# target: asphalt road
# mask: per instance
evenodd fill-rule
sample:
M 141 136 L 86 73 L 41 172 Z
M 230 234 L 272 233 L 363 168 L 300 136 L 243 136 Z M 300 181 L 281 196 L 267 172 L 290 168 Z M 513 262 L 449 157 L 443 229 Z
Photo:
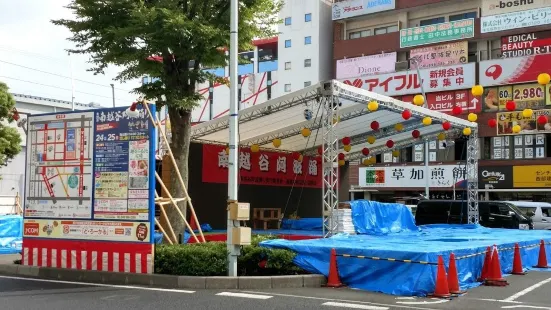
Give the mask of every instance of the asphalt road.
M 76 309 L 81 310 L 123 309 L 157 309 L 161 310 L 179 309 L 225 309 L 234 310 L 303 309 L 356 309 L 379 310 L 408 309 L 481 309 L 485 310 L 502 309 L 536 309 L 551 310 L 551 272 L 533 272 L 523 276 L 507 277 L 510 283 L 509 287 L 480 287 L 469 291 L 466 295 L 450 300 L 424 299 L 391 296 L 348 289 L 289 289 L 254 291 L 220 291 L 210 290 L 190 291 L 121 286 L 100 285 L 0 276 L 0 310 Z

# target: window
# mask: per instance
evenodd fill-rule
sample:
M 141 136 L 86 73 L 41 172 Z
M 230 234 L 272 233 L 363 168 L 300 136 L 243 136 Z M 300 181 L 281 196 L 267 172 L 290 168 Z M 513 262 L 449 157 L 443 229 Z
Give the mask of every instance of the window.
M 449 17 L 449 21 L 456 21 L 473 18 L 473 19 L 477 18 L 477 12 L 468 12 L 470 13 L 465 13 L 454 15 L 450 15 Z
M 291 25 L 291 17 L 286 17 L 285 20 L 285 24 L 286 26 Z
M 363 31 L 358 31 L 350 32 L 349 35 L 349 39 L 357 39 L 363 37 L 371 36 L 371 30 L 361 30 Z
M 304 44 L 307 45 L 311 44 L 311 36 L 306 36 L 304 39 Z
M 311 67 L 311 59 L 305 59 L 304 62 L 304 67 Z
M 285 48 L 290 48 L 291 46 L 291 40 L 285 40 Z
M 308 82 L 304 82 L 304 87 L 312 86 L 311 85 L 311 81 L 306 81 Z
M 311 22 L 312 18 L 312 14 L 311 13 L 307 13 L 306 15 L 305 13 L 305 22 Z
M 285 62 L 285 70 L 291 70 L 291 62 Z
M 392 25 L 394 26 L 389 26 L 385 27 L 375 28 L 374 33 L 376 35 L 384 34 L 393 32 L 397 32 L 398 30 L 398 26 L 396 25 Z
M 435 24 L 443 23 L 445 22 L 445 18 L 443 17 L 436 17 L 438 18 L 434 18 L 425 20 L 421 20 L 420 22 L 420 26 L 434 25 Z
M 285 84 L 284 87 L 285 92 L 291 92 L 291 84 Z

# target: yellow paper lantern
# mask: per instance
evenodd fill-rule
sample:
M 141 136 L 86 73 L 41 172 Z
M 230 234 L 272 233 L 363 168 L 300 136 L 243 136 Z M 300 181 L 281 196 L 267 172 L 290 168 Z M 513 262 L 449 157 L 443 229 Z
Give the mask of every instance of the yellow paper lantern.
M 251 145 L 250 149 L 252 153 L 256 153 L 259 152 L 260 148 L 258 144 L 255 144 Z
M 400 153 L 399 150 L 393 150 L 392 152 L 392 156 L 396 158 L 399 157 Z
M 425 98 L 421 95 L 415 95 L 413 99 L 413 103 L 417 106 L 422 106 L 424 104 L 425 100 Z
M 439 133 L 437 137 L 438 140 L 441 141 L 445 140 L 446 138 L 446 134 L 444 133 Z
M 377 139 L 373 136 L 368 136 L 367 141 L 369 144 L 374 144 L 376 140 Z
M 480 85 L 477 85 L 473 86 L 471 91 L 473 96 L 482 96 L 484 91 L 483 87 Z
M 468 116 L 468 120 L 471 122 L 476 122 L 478 117 L 477 116 L 475 113 L 469 113 Z
M 545 85 L 549 84 L 551 80 L 551 76 L 547 73 L 543 73 L 539 74 L 537 79 L 539 84 L 541 85 Z
M 364 160 L 363 158 L 362 164 L 366 166 L 370 165 L 370 161 L 369 158 L 365 158 Z
M 303 137 L 307 137 L 311 135 L 311 130 L 308 128 L 303 128 L 301 131 L 301 133 Z
M 298 161 L 301 162 L 303 161 L 303 156 L 301 153 L 298 158 Z
M 229 155 L 229 147 L 226 147 L 225 150 L 226 155 Z
M 373 156 L 371 157 L 370 158 L 370 163 L 372 164 L 376 164 L 376 158 L 377 157 Z
M 531 118 L 533 114 L 533 110 L 531 109 L 524 109 L 522 113 L 523 117 L 526 118 Z
M 344 145 L 343 147 L 344 151 L 349 152 L 350 152 L 351 148 L 351 145 Z
M 369 102 L 367 107 L 369 111 L 373 112 L 378 110 L 378 102 L 374 101 L 370 101 L 372 102 Z
M 399 123 L 394 126 L 394 127 L 396 131 L 402 131 L 404 128 L 402 124 L 400 123 Z
M 338 162 L 339 166 L 344 166 L 345 164 L 345 160 L 339 160 Z
M 423 125 L 428 126 L 432 124 L 432 118 L 428 117 L 424 117 L 422 121 Z
M 279 148 L 281 145 L 281 139 L 277 138 L 275 139 L 273 139 L 272 143 L 275 148 Z
M 514 125 L 512 128 L 513 133 L 519 133 L 521 131 L 521 127 L 518 125 Z
M 467 127 L 463 129 L 463 135 L 468 136 L 472 133 L 472 132 L 471 128 Z

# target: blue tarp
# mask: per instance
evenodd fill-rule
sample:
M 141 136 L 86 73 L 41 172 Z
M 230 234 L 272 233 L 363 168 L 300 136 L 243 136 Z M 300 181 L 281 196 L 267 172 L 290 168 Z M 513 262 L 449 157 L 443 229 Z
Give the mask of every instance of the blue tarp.
M 394 203 L 383 203 L 365 200 L 350 201 L 352 212 L 352 219 L 356 232 L 360 234 L 381 235 L 385 235 L 391 233 L 418 231 L 418 227 L 415 225 L 415 221 L 411 212 L 405 205 Z
M 323 218 L 302 218 L 300 219 L 283 219 L 281 229 L 288 230 L 297 230 L 318 231 L 322 231 L 323 223 Z
M 21 252 L 22 248 L 22 217 L 14 215 L 8 215 L 4 216 L 0 216 L 0 254 L 15 254 Z

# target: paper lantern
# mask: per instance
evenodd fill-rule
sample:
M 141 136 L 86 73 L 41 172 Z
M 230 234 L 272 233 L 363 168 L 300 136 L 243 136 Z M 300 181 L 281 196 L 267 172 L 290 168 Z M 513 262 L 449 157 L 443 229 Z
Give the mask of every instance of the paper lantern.
M 497 120 L 495 119 L 489 119 L 488 122 L 488 126 L 491 128 L 495 128 L 497 125 Z
M 338 163 L 339 166 L 344 166 L 345 164 L 345 160 L 339 160 Z
M 458 115 L 462 114 L 462 110 L 461 106 L 454 106 L 452 109 L 452 114 L 454 115 Z
M 541 85 L 545 85 L 549 84 L 551 80 L 551 76 L 547 73 L 543 73 L 539 74 L 537 79 L 539 84 Z
M 450 123 L 446 121 L 447 122 L 442 123 L 442 128 L 445 130 L 449 130 L 451 127 L 451 123 Z
M 372 112 L 377 111 L 378 107 L 378 103 L 375 101 L 371 101 L 370 103 L 369 101 L 367 108 L 368 106 L 368 110 Z
M 377 161 L 375 156 L 373 156 L 369 158 L 371 164 L 376 164 Z
M 533 114 L 533 110 L 531 109 L 524 109 L 522 112 L 523 117 L 526 118 L 531 118 Z
M 319 155 L 323 155 L 323 146 L 319 146 L 318 149 L 318 153 Z
M 463 135 L 468 136 L 472 133 L 472 132 L 471 128 L 467 127 L 466 126 L 463 130 Z
M 428 126 L 432 124 L 432 118 L 428 117 L 424 117 L 422 121 L 423 125 Z
M 400 123 L 399 123 L 394 126 L 395 130 L 399 132 L 403 130 L 404 128 L 404 126 Z
M 273 139 L 272 143 L 275 148 L 279 148 L 281 145 L 281 139 L 277 138 Z
M 442 141 L 446 139 L 446 134 L 444 133 L 440 133 L 437 135 L 437 139 L 440 141 Z
M 362 149 L 362 153 L 364 156 L 368 156 L 370 152 L 368 148 L 364 148 Z
M 362 160 L 362 164 L 366 166 L 370 165 L 370 160 L 367 158 L 366 158 Z
M 251 145 L 250 149 L 252 153 L 256 153 L 259 152 L 260 148 L 258 144 L 255 144 Z
M 342 140 L 342 144 L 345 145 L 350 145 L 351 141 L 351 138 L 349 137 L 344 137 Z
M 344 151 L 349 152 L 350 152 L 351 148 L 351 145 L 349 144 L 343 146 Z
M 415 95 L 413 99 L 413 103 L 417 106 L 422 106 L 424 104 L 425 100 L 423 96 L 421 95 Z
M 516 109 L 516 103 L 513 101 L 508 101 L 506 104 L 506 109 L 509 111 L 515 111 Z
M 519 133 L 521 131 L 521 127 L 518 125 L 516 125 L 512 127 L 513 134 L 514 133 Z
M 229 155 L 229 149 L 230 151 L 229 147 L 226 147 L 225 150 L 226 155 Z
M 416 139 L 420 137 L 420 131 L 416 129 L 417 130 L 413 130 L 412 133 L 412 137 Z
M 476 85 L 472 87 L 471 91 L 473 96 L 482 96 L 484 91 L 483 87 L 480 85 Z
M 300 163 L 301 162 L 303 161 L 303 155 L 301 154 L 300 153 L 297 159 Z
M 369 144 L 374 144 L 376 140 L 377 139 L 373 136 L 368 136 L 367 141 Z
M 343 153 L 339 153 L 338 155 L 338 159 L 340 160 L 344 160 L 345 156 Z
M 393 150 L 392 152 L 392 156 L 396 158 L 399 157 L 400 153 L 399 150 Z
M 389 149 L 390 148 L 394 147 L 394 141 L 390 140 L 389 139 L 386 143 L 386 145 Z
M 308 128 L 303 128 L 301 131 L 301 133 L 303 137 L 307 137 L 311 135 L 311 130 Z
M 474 113 L 469 113 L 467 118 L 469 118 L 467 119 L 471 122 L 476 122 L 478 118 L 476 114 Z
M 411 118 L 412 114 L 410 110 L 404 110 L 402 113 L 402 118 L 405 120 L 407 120 Z
M 370 126 L 372 130 L 376 131 L 379 130 L 380 126 L 379 122 L 375 121 L 374 121 L 372 122 L 371 122 Z
M 548 121 L 548 120 L 547 116 L 543 115 L 540 115 L 537 119 L 537 123 L 541 125 L 545 125 Z

